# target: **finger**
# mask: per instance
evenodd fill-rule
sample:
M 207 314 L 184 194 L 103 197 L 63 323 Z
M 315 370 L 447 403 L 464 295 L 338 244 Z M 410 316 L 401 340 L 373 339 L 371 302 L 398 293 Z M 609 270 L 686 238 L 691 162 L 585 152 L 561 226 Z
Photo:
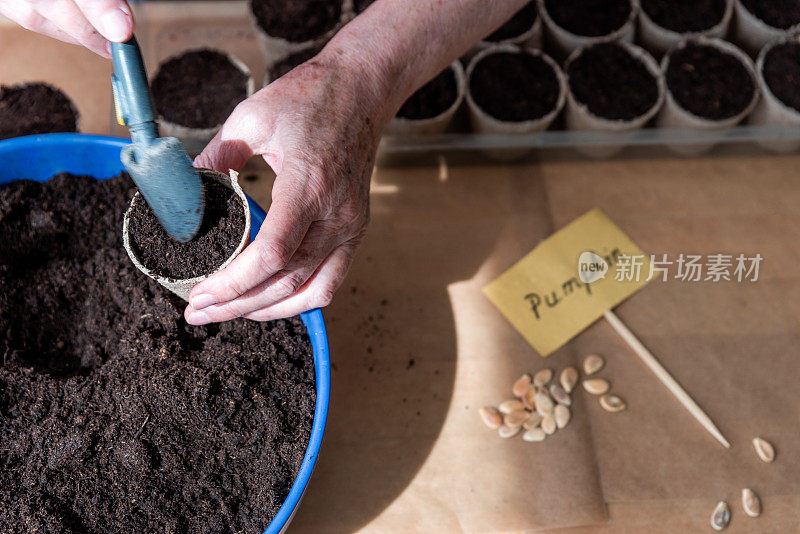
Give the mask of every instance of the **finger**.
M 290 317 L 309 310 L 329 305 L 335 292 L 343 282 L 351 264 L 355 249 L 355 244 L 348 242 L 335 249 L 306 284 L 294 295 L 276 304 L 248 314 L 243 317 L 258 321 L 266 321 Z
M 124 0 L 74 0 L 78 7 L 91 25 L 104 37 L 110 41 L 120 43 L 129 40 L 133 33 L 133 20 L 130 8 Z
M 220 130 L 204 149 L 202 153 L 195 158 L 194 162 L 194 166 L 200 168 L 208 168 L 227 174 L 230 169 L 239 171 L 253 155 L 253 153 L 248 144 L 242 140 L 234 139 L 223 139 L 223 130 Z
M 226 321 L 272 305 L 290 296 L 299 290 L 313 274 L 325 259 L 341 242 L 336 230 L 319 223 L 313 223 L 302 243 L 285 268 L 257 286 L 237 298 L 223 303 L 202 308 L 191 306 L 186 315 L 188 322 L 207 320 L 214 322 Z
M 196 286 L 190 294 L 190 304 L 198 310 L 211 305 L 227 302 L 240 296 L 265 281 L 285 267 L 302 242 L 315 215 L 297 195 L 282 195 L 274 199 L 256 239 L 227 267 Z
M 31 4 L 40 14 L 81 44 L 101 56 L 110 57 L 108 50 L 108 42 L 89 22 L 83 14 L 71 0 L 37 0 Z
M 52 22 L 46 19 L 40 14 L 25 3 L 6 0 L 7 1 L 0 1 L 0 13 L 1 13 L 24 28 L 61 41 L 71 44 L 80 44 L 79 42 L 66 33 L 57 28 Z

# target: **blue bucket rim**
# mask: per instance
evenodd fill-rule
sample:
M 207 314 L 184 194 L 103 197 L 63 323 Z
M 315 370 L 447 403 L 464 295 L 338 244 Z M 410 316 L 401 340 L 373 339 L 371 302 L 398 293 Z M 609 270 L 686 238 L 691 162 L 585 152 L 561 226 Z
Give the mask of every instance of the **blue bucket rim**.
M 323 440 L 330 400 L 330 353 L 325 323 L 321 309 L 315 309 L 299 314 L 305 326 L 313 348 L 316 384 L 316 404 L 310 439 L 299 471 L 285 500 L 263 534 L 279 534 L 291 520 L 309 483 Z M 0 141 L 0 160 L 9 154 L 21 151 L 53 149 L 63 145 L 89 145 L 100 146 L 118 151 L 131 142 L 129 139 L 103 135 L 72 133 L 53 133 L 18 137 Z M 266 212 L 249 196 L 247 197 L 252 217 L 252 228 L 251 233 L 254 238 L 266 216 Z M 124 170 L 120 161 L 118 173 Z M 76 172 L 69 169 L 62 169 L 63 172 Z

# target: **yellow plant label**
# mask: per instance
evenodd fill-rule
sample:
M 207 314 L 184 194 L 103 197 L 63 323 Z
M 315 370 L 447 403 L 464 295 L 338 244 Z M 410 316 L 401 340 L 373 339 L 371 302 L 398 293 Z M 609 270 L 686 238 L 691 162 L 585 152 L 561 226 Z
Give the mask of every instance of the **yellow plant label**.
M 601 317 L 605 311 L 611 309 L 646 284 L 652 276 L 649 258 L 600 209 L 593 209 L 549 237 L 498 278 L 483 288 L 485 294 L 534 348 L 543 356 L 547 356 Z

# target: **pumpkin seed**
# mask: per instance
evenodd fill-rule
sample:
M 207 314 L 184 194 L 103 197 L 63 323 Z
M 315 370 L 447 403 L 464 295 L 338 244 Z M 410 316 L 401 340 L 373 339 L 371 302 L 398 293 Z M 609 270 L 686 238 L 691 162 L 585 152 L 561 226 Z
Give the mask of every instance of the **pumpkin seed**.
M 548 435 L 552 435 L 557 430 L 557 424 L 552 414 L 547 416 L 543 417 L 541 425 L 542 430 Z
M 498 433 L 501 438 L 510 438 L 514 436 L 522 430 L 520 426 L 515 427 L 511 427 L 506 425 L 501 425 L 498 429 Z
M 592 379 L 589 379 L 582 382 L 583 387 L 588 393 L 596 395 L 602 395 L 608 392 L 610 388 L 610 384 L 607 380 L 600 378 L 596 378 Z
M 558 429 L 562 429 L 566 427 L 569 422 L 571 418 L 571 412 L 569 408 L 565 405 L 559 404 L 554 409 L 553 416 Z
M 529 388 L 523 396 L 522 401 L 524 408 L 530 411 L 535 411 L 535 401 L 534 396 L 535 398 L 536 391 L 533 387 L 529 387 Z
M 484 423 L 491 429 L 495 429 L 499 428 L 502 423 L 502 417 L 497 409 L 493 407 L 483 407 L 479 409 L 479 413 Z
M 499 412 L 503 414 L 507 414 L 517 410 L 525 409 L 522 402 L 516 399 L 511 400 L 507 400 L 503 402 L 499 405 Z
M 775 451 L 773 446 L 768 442 L 762 438 L 757 437 L 753 439 L 753 445 L 760 459 L 766 463 L 770 463 L 774 461 L 775 457 Z
M 533 383 L 535 386 L 542 387 L 546 385 L 553 378 L 553 372 L 550 368 L 542 369 L 536 373 L 533 378 Z
M 549 389 L 551 397 L 559 404 L 566 406 L 571 406 L 571 397 L 564 389 L 561 385 L 555 383 L 550 385 L 550 389 Z
M 624 400 L 619 397 L 615 395 L 609 394 L 605 394 L 600 397 L 599 401 L 603 409 L 612 413 L 621 411 L 625 410 L 627 406 Z
M 716 506 L 712 514 L 710 521 L 712 528 L 718 531 L 725 529 L 728 525 L 730 520 L 730 510 L 728 504 L 724 501 L 720 501 Z
M 527 419 L 523 424 L 522 427 L 527 430 L 531 430 L 531 429 L 539 427 L 542 421 L 542 416 L 535 412 L 530 414 Z
M 591 354 L 584 359 L 583 364 L 583 368 L 586 375 L 591 375 L 597 372 L 603 368 L 604 364 L 604 360 L 600 355 L 596 354 Z
M 761 512 L 761 504 L 758 496 L 751 488 L 744 488 L 742 491 L 742 505 L 746 514 L 751 517 L 758 517 Z
M 523 434 L 522 439 L 528 442 L 539 442 L 544 440 L 547 436 L 545 432 L 540 428 L 536 427 L 528 430 Z
M 561 385 L 566 392 L 571 393 L 578 381 L 579 377 L 578 372 L 576 368 L 572 366 L 566 368 L 561 372 L 560 377 L 560 381 Z
M 530 387 L 532 379 L 530 375 L 526 373 L 519 377 L 514 383 L 512 387 L 512 392 L 514 396 L 519 398 L 523 397 Z
M 503 425 L 511 427 L 520 427 L 528 419 L 529 414 L 526 410 L 522 409 L 520 410 L 516 410 L 505 415 L 503 419 Z
M 536 411 L 543 417 L 544 417 L 552 413 L 554 406 L 553 402 L 548 393 L 545 390 L 541 390 L 535 393 L 534 399 Z

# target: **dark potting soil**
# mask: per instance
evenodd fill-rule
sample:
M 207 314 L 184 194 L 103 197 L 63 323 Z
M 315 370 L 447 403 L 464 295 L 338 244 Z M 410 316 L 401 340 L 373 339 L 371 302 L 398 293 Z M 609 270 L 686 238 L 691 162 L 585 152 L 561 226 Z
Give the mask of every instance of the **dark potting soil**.
M 502 26 L 483 40 L 493 42 L 501 41 L 519 36 L 531 29 L 538 16 L 536 1 L 532 1 L 526 5 Z
M 498 120 L 516 122 L 537 119 L 545 116 L 555 108 L 559 94 L 559 85 L 557 77 L 552 67 L 540 57 L 525 53 L 501 52 L 487 55 L 476 64 L 471 75 L 469 88 L 474 102 L 484 111 Z
M 122 247 L 121 222 L 134 188 L 127 176 L 102 181 L 59 174 L 44 184 L 23 180 L 0 188 L 0 445 L 0 529 L 5 534 L 214 533 L 261 532 L 278 510 L 298 472 L 309 439 L 315 401 L 314 371 L 311 346 L 299 319 L 261 323 L 239 320 L 209 327 L 191 327 L 181 317 L 185 304 L 135 269 Z
M 586 105 L 590 112 L 597 116 L 612 120 L 631 120 L 643 115 L 655 105 L 658 99 L 658 85 L 655 77 L 641 60 L 635 57 L 619 44 L 613 43 L 600 43 L 587 48 L 568 65 L 567 74 L 571 91 L 577 101 Z
M 247 98 L 247 76 L 235 66 L 224 53 L 207 49 L 202 49 L 187 52 L 162 64 L 151 83 L 153 98 L 158 115 L 175 124 L 193 128 L 210 128 L 223 124 L 238 103 Z
M 545 7 L 552 20 L 560 27 L 576 35 L 585 36 L 604 36 L 617 30 L 625 24 L 631 13 L 631 4 L 629 0 L 545 0 Z
M 677 103 L 683 108 L 697 116 L 713 120 L 727 119 L 740 113 L 751 103 L 756 88 L 753 78 L 739 59 L 712 46 L 701 45 L 690 42 L 683 48 L 672 53 L 666 73 L 666 81 L 668 89 Z
M 713 27 L 722 21 L 726 8 L 726 0 L 642 0 L 641 7 L 651 20 L 661 27 L 679 33 L 703 31 Z
M 776 28 L 787 29 L 795 25 L 800 23 L 800 0 L 741 0 L 743 5 L 751 13 L 768 25 Z
M 154 273 L 167 278 L 178 279 L 192 278 L 213 272 L 231 256 L 240 243 L 245 225 L 245 216 L 241 200 L 231 188 L 225 186 L 214 180 L 204 177 L 205 205 L 203 220 L 196 236 L 186 243 L 179 242 L 168 235 L 149 205 L 140 198 L 132 208 L 129 219 L 129 233 L 131 240 L 131 247 L 144 266 Z
M 359 14 L 366 10 L 375 0 L 354 0 L 354 8 L 356 13 Z
M 786 105 L 800 111 L 800 44 L 793 42 L 789 42 L 774 47 L 765 55 L 762 73 L 765 81 L 773 95 Z
M 339 22 L 342 11 L 342 0 L 250 0 L 250 7 L 256 19 L 258 26 L 269 36 L 284 39 L 291 42 L 302 42 L 322 36 L 334 28 Z
M 323 46 L 315 46 L 315 47 L 292 54 L 274 64 L 270 69 L 270 81 L 273 81 L 281 77 L 289 72 L 299 65 L 309 60 L 318 54 L 322 50 Z
M 19 136 L 61 132 L 77 132 L 77 118 L 68 97 L 58 89 L 44 83 L 32 83 L 12 86 L 0 85 L 0 140 Z
M 396 115 L 407 119 L 416 120 L 431 118 L 439 115 L 449 109 L 457 99 L 458 91 L 456 77 L 452 68 L 448 67 L 414 93 L 406 100 Z

